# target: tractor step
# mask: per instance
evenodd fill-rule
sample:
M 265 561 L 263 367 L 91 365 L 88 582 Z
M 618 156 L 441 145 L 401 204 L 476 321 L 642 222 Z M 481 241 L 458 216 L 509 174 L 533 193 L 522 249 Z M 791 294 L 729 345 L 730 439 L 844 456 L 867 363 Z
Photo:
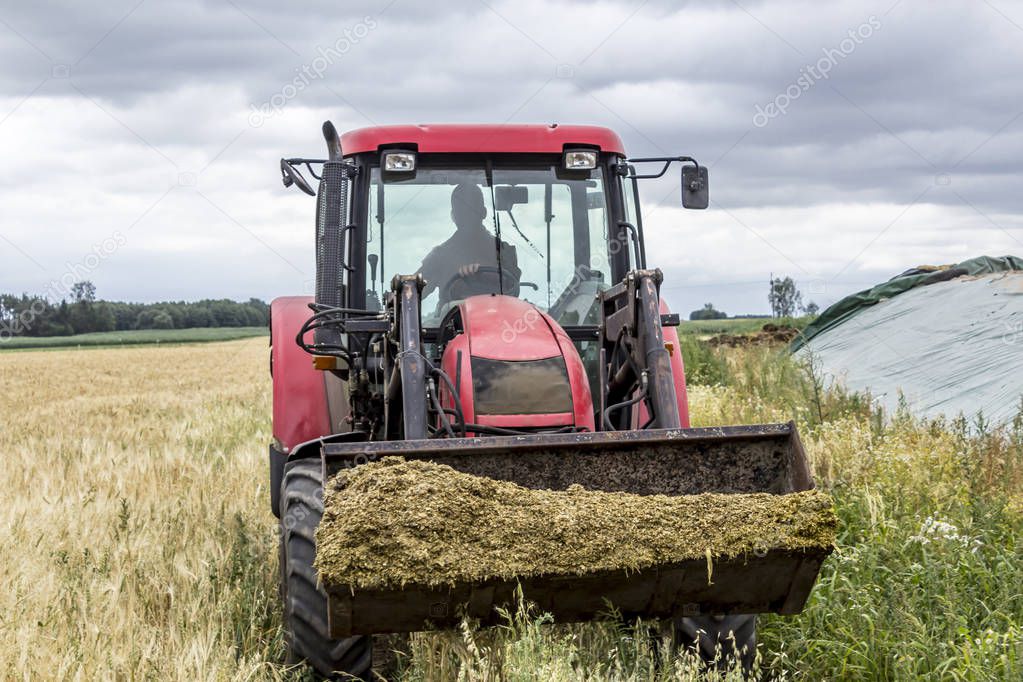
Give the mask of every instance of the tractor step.
M 804 451 L 793 423 L 749 426 L 396 441 L 358 442 L 354 433 L 347 442 L 327 442 L 321 447 L 325 481 L 344 469 L 391 455 L 440 463 L 465 473 L 507 481 L 532 489 L 564 490 L 575 483 L 591 490 L 649 495 L 694 495 L 702 493 L 757 493 L 786 494 L 814 488 Z M 800 549 L 764 547 L 763 551 L 736 558 L 714 558 L 711 580 L 706 559 L 633 571 L 618 571 L 577 576 L 545 576 L 512 581 L 497 580 L 439 588 L 410 585 L 401 590 L 374 591 L 327 585 L 330 634 L 335 637 L 451 627 L 466 615 L 488 625 L 500 621 L 497 607 L 514 608 L 517 588 L 521 586 L 524 598 L 561 622 L 601 619 L 613 610 L 625 617 L 668 618 L 697 615 L 770 612 L 792 614 L 801 611 L 830 547 Z

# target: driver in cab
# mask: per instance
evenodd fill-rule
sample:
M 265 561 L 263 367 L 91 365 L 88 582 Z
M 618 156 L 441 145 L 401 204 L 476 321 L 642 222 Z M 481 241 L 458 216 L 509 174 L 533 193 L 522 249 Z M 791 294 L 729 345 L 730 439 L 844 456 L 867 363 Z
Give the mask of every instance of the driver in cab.
M 498 256 L 498 239 L 482 225 L 487 215 L 482 190 L 474 183 L 461 183 L 454 187 L 451 196 L 451 218 L 457 230 L 448 239 L 432 249 L 423 261 L 418 273 L 427 281 L 421 296 L 425 299 L 434 289 L 439 289 L 438 309 L 456 300 L 479 294 L 500 293 L 502 285 L 505 295 L 518 296 L 521 271 L 518 267 L 515 247 L 500 240 L 500 260 Z

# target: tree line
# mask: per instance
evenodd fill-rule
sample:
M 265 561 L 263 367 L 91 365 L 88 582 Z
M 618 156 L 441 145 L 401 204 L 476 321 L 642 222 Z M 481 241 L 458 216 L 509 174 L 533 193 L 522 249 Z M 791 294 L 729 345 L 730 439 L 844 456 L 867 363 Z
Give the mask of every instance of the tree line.
M 775 278 L 772 273 L 769 283 L 768 301 L 771 307 L 773 317 L 793 317 L 799 314 L 812 316 L 816 316 L 819 312 L 819 306 L 812 301 L 804 305 L 801 292 L 797 288 L 791 277 Z M 725 319 L 729 317 L 725 312 L 719 310 L 711 303 L 705 303 L 703 308 L 692 311 L 689 316 L 689 320 L 708 320 Z M 736 318 L 757 316 L 737 315 Z
M 43 296 L 26 294 L 17 295 L 6 293 L 0 294 L 0 335 L 5 337 L 18 336 L 37 337 L 70 335 L 84 333 L 143 329 L 179 329 L 201 327 L 222 327 L 267 326 L 269 319 L 269 305 L 259 299 L 251 298 L 243 303 L 227 299 L 207 299 L 191 302 L 135 303 L 97 300 L 95 287 L 90 281 L 77 282 L 72 288 L 70 299 L 52 301 Z

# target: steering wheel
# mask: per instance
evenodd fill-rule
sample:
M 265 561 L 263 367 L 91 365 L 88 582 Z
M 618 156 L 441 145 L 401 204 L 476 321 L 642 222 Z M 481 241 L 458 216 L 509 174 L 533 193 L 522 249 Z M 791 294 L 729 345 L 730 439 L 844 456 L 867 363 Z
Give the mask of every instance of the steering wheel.
M 472 294 L 472 285 L 471 281 L 481 276 L 493 276 L 495 283 L 499 277 L 506 282 L 506 290 L 510 295 L 517 296 L 520 287 L 524 286 L 539 289 L 535 283 L 527 282 L 520 282 L 516 274 L 506 269 L 488 265 L 482 265 L 475 272 L 464 274 L 456 272 L 444 286 L 440 288 L 441 300 L 448 301 L 465 298 Z M 457 291 L 460 285 L 466 291 Z

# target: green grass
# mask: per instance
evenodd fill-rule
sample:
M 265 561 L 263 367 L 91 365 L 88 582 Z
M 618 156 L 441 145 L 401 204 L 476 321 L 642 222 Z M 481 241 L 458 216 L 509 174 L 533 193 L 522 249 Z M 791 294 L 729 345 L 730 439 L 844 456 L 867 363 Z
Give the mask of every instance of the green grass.
M 716 387 L 694 385 L 690 398 L 696 425 L 796 419 L 819 485 L 833 495 L 841 527 L 836 552 L 827 562 L 803 614 L 793 617 L 768 616 L 761 619 L 760 640 L 764 666 L 774 675 L 810 679 L 901 680 L 1023 680 L 1023 454 L 1023 404 L 1014 422 L 995 428 L 979 417 L 925 420 L 914 418 L 904 409 L 887 416 L 873 406 L 869 397 L 825 386 L 814 364 L 798 362 L 780 348 L 711 349 L 695 340 L 702 350 L 686 357 L 691 373 L 709 378 Z
M 773 324 L 781 326 L 791 326 L 801 330 L 805 328 L 814 318 L 809 316 L 794 318 L 770 318 L 772 317 L 690 321 L 684 319 L 678 329 L 680 334 L 704 335 L 727 334 L 747 334 L 760 331 L 765 324 Z
M 169 330 L 136 330 L 109 332 L 101 332 L 68 336 L 44 337 L 15 337 L 0 341 L 0 351 L 5 350 L 119 346 L 149 344 L 163 344 L 194 343 L 233 340 L 268 334 L 266 327 L 218 327 Z

